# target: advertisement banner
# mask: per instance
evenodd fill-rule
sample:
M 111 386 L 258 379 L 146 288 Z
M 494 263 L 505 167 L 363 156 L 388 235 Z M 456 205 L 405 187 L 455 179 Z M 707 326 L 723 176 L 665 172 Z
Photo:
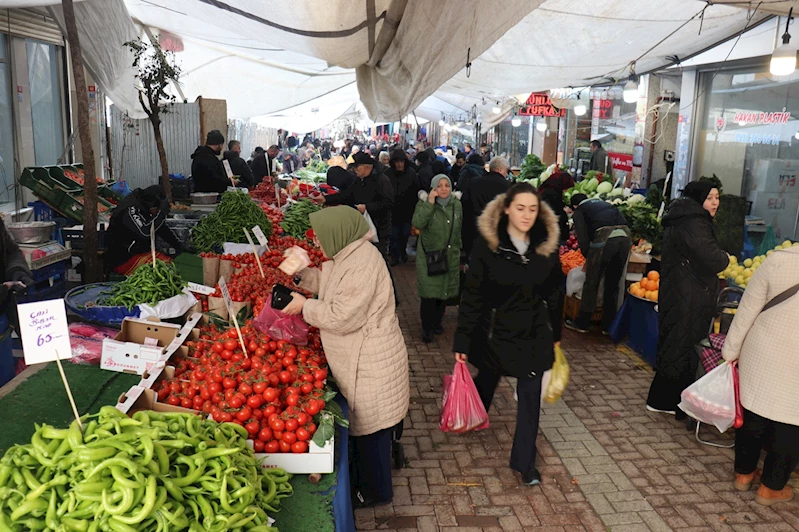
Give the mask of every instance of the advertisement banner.
M 615 153 L 610 153 L 608 154 L 611 160 L 612 167 L 614 170 L 618 170 L 628 172 L 632 172 L 633 166 L 633 155 Z

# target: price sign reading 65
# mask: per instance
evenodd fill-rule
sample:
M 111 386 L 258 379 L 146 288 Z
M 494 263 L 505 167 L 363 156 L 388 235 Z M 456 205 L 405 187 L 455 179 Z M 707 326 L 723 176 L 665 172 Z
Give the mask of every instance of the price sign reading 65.
M 33 303 L 18 305 L 18 312 L 21 331 L 21 336 L 26 364 L 30 365 L 45 362 L 54 361 L 57 357 L 63 360 L 73 357 L 69 336 L 68 324 L 63 300 L 50 300 Z
M 51 342 L 53 338 L 52 335 L 48 334 L 46 335 L 39 335 L 37 341 L 37 346 L 40 347 L 46 344 Z

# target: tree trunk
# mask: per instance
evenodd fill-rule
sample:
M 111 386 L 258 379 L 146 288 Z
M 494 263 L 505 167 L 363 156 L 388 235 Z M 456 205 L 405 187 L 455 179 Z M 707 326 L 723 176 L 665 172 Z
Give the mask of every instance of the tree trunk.
M 76 23 L 73 4 L 73 0 L 62 0 L 62 4 L 76 89 L 78 124 L 85 176 L 84 181 L 84 211 L 83 215 L 84 235 L 83 262 L 85 270 L 84 275 L 84 282 L 88 283 L 97 282 L 101 276 L 98 257 L 98 236 L 97 232 L 98 212 L 97 201 L 98 197 L 94 155 L 91 138 L 89 111 L 89 103 L 83 59 Z
M 161 122 L 156 109 L 150 118 L 152 125 L 161 167 L 161 178 L 163 190 L 171 204 L 172 200 L 171 185 L 169 178 L 168 163 L 160 127 Z

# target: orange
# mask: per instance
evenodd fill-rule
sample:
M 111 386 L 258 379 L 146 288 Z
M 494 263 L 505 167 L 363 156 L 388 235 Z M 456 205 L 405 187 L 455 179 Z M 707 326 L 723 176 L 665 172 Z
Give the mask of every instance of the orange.
M 651 300 L 652 291 L 646 291 L 644 295 L 644 298 L 648 300 Z
M 647 274 L 647 278 L 652 281 L 659 281 L 660 277 L 660 276 L 659 272 L 655 271 L 651 271 Z
M 651 297 L 647 298 L 654 302 L 658 302 L 659 292 L 660 291 L 656 290 L 652 292 L 651 293 Z
M 643 278 L 641 282 L 641 289 L 642 287 L 645 291 L 650 290 L 650 282 L 647 278 Z

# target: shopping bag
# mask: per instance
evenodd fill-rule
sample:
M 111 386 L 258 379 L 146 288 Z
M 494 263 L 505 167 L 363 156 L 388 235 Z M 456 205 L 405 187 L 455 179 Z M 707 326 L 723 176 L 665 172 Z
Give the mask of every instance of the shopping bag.
M 544 400 L 549 403 L 555 403 L 561 396 L 565 390 L 569 381 L 570 369 L 564 353 L 560 346 L 555 346 L 555 360 L 552 367 L 551 373 L 544 397 Z
M 307 345 L 309 328 L 308 324 L 299 316 L 289 316 L 271 306 L 272 296 L 270 295 L 260 313 L 253 321 L 253 326 L 259 331 L 270 336 L 274 340 L 285 340 L 293 345 L 303 346 Z
M 736 414 L 736 408 L 735 391 L 732 366 L 730 363 L 725 363 L 712 370 L 683 391 L 681 395 L 681 401 L 678 407 L 688 415 L 701 422 L 714 425 L 720 432 L 724 432 L 734 425 Z
M 363 215 L 368 224 L 370 229 L 367 235 L 369 241 L 373 243 L 378 243 L 379 241 L 377 234 L 377 230 L 375 225 L 369 213 L 365 209 Z
M 444 381 L 440 419 L 440 427 L 442 431 L 447 432 L 461 433 L 473 430 L 481 430 L 489 428 L 489 419 L 467 367 L 464 362 L 456 362 L 453 374 L 444 377 Z
M 737 361 L 732 363 L 732 367 L 736 406 L 735 413 L 735 420 L 733 427 L 737 429 L 743 425 L 744 417 L 743 408 L 740 397 L 739 371 Z

